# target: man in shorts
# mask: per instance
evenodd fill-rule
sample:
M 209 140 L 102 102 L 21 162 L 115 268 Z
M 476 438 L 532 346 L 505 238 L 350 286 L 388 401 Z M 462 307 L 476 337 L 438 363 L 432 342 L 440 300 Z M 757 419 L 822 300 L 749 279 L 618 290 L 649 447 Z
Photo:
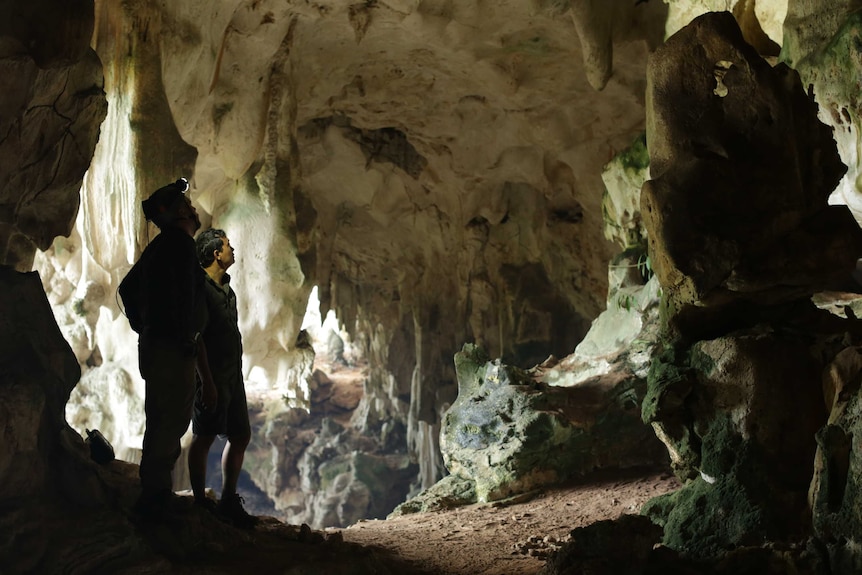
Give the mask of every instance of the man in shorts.
M 237 494 L 237 485 L 251 433 L 241 364 L 242 344 L 238 323 L 236 296 L 230 285 L 230 276 L 225 272 L 235 262 L 234 251 L 224 231 L 219 229 L 209 229 L 199 234 L 195 242 L 200 265 L 206 273 L 204 292 L 206 303 L 206 320 L 201 336 L 206 347 L 209 367 L 217 397 L 214 403 L 205 401 L 211 395 L 205 382 L 199 382 L 192 421 L 193 437 L 188 456 L 190 477 L 196 504 L 213 511 L 239 528 L 253 528 L 258 520 L 244 510 L 242 498 Z M 221 497 L 217 504 L 206 496 L 205 488 L 208 453 L 217 435 L 227 439 L 221 460 L 223 477 Z

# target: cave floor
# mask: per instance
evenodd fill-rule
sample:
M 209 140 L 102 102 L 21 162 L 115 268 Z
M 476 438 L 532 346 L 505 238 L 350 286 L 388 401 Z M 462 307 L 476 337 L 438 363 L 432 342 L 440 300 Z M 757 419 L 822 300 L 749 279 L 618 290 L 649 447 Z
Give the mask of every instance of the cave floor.
M 116 461 L 102 469 L 101 480 L 114 487 L 116 509 L 94 508 L 88 511 L 66 502 L 64 509 L 46 504 L 29 515 L 20 515 L 13 564 L 3 566 L 2 573 L 66 573 L 73 565 L 75 574 L 112 573 L 127 575 L 166 573 L 189 575 L 231 575 L 239 573 L 294 575 L 528 575 L 540 572 L 550 552 L 567 539 L 573 529 L 626 514 L 636 514 L 649 499 L 676 489 L 681 485 L 673 475 L 663 470 L 615 472 L 604 471 L 575 482 L 518 496 L 504 501 L 408 515 L 385 520 L 364 520 L 346 528 L 332 528 L 320 531 L 284 523 L 273 517 L 262 516 L 255 530 L 241 530 L 226 524 L 204 509 L 194 508 L 151 524 L 129 511 L 136 498 L 135 479 L 129 475 L 134 465 Z
M 612 472 L 605 471 L 569 484 L 520 496 L 507 501 L 473 505 L 437 512 L 420 513 L 384 520 L 364 520 L 345 529 L 328 531 L 340 531 L 345 541 L 373 548 L 416 567 L 417 571 L 442 575 L 528 575 L 536 573 L 543 567 L 548 554 L 567 538 L 573 529 L 625 514 L 637 514 L 644 503 L 652 498 L 679 488 L 680 482 L 667 471 L 642 471 Z

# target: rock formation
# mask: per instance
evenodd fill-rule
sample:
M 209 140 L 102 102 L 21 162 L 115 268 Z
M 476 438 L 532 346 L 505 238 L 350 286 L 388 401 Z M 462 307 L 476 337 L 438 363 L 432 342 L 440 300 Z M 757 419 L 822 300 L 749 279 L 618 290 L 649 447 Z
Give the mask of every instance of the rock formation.
M 823 549 L 818 559 L 841 572 L 858 560 L 839 536 L 852 537 L 839 518 L 849 519 L 856 505 L 846 491 L 852 483 L 851 437 L 855 363 L 861 329 L 846 316 L 842 320 L 815 306 L 812 297 L 816 291 L 854 285 L 850 277 L 862 248 L 862 235 L 846 206 L 829 206 L 826 201 L 844 173 L 831 132 L 817 120 L 817 108 L 803 88 L 794 70 L 766 64 L 743 39 L 737 23 L 729 14 L 708 14 L 694 20 L 653 54 L 648 71 L 648 141 L 653 179 L 644 184 L 641 201 L 652 261 L 663 288 L 663 328 L 661 351 L 653 357 L 643 415 L 667 446 L 678 475 L 689 480 L 681 490 L 651 502 L 643 511 L 664 529 L 659 540 L 687 561 L 715 561 L 714 573 L 732 572 L 740 564 L 723 560 L 728 549 L 737 549 L 749 562 L 765 542 L 772 542 L 777 572 L 790 568 L 819 573 L 806 556 L 812 547 Z M 725 216 L 737 212 L 743 197 L 747 210 L 733 219 Z
M 16 79 L 5 84 L 0 120 L 0 156 L 3 160 L 0 170 L 0 261 L 21 271 L 31 270 L 35 251 L 48 249 L 56 236 L 69 236 L 78 211 L 81 180 L 91 160 L 107 105 L 104 92 L 101 62 L 89 45 L 94 19 L 92 2 L 80 1 L 60 4 L 46 1 L 4 6 L 0 63 L 4 77 Z
M 111 104 L 83 191 L 80 222 L 68 241 L 56 244 L 39 264 L 62 327 L 86 371 L 79 396 L 85 405 L 118 383 L 142 395 L 133 339 L 114 297 L 117 283 L 155 230 L 145 228 L 137 206 L 150 190 L 182 173 L 191 176 L 193 197 L 208 221 L 227 230 L 238 253 L 235 275 L 246 354 L 248 388 L 276 392 L 308 408 L 307 370 L 295 342 L 311 287 L 318 286 L 323 314 L 332 308 L 371 367 L 353 427 L 382 441 L 392 427 L 405 429 L 405 449 L 419 465 L 415 489 L 431 486 L 445 473 L 437 439 L 443 410 L 455 399 L 456 381 L 451 357 L 468 340 L 516 365 L 527 368 L 551 354 L 564 358 L 582 338 L 607 297 L 606 266 L 614 248 L 602 239 L 600 167 L 643 129 L 643 71 L 649 48 L 661 42 L 666 8 L 660 3 L 615 2 L 610 13 L 584 2 L 573 11 L 557 5 L 507 7 L 506 12 L 478 3 L 388 3 L 298 6 L 280 3 L 240 2 L 212 17 L 200 17 L 203 4 L 157 7 L 148 2 L 96 3 L 94 45 L 105 66 L 105 90 Z M 129 424 L 121 429 L 105 415 L 100 419 L 124 456 L 133 461 L 143 429 L 131 402 L 117 410 Z M 75 428 L 97 425 L 86 418 L 99 410 L 93 406 L 71 412 Z M 262 473 L 254 479 L 262 484 L 281 481 Z
M 796 73 L 782 64 L 772 67 L 746 43 L 729 13 L 726 26 L 737 33 L 705 31 L 693 24 L 669 40 L 651 60 L 649 71 L 647 130 L 652 179 L 643 187 L 642 211 L 648 231 L 652 263 L 667 294 L 668 319 L 690 338 L 705 315 L 720 316 L 729 324 L 740 314 L 753 319 L 757 312 L 733 313 L 735 309 L 774 305 L 804 297 L 840 284 L 855 265 L 862 237 L 846 206 L 828 206 L 827 200 L 846 170 L 836 151 L 831 129 L 817 120 L 817 104 L 808 98 Z M 741 217 L 731 217 L 744 201 L 746 213 Z M 714 66 L 710 74 L 702 72 L 705 65 Z
M 639 408 L 646 387 L 644 378 L 626 377 L 621 371 L 571 387 L 549 386 L 516 368 L 489 361 L 483 351 L 466 346 L 455 358 L 459 376 L 459 396 L 444 416 L 441 445 L 446 466 L 452 475 L 474 481 L 477 501 L 484 502 L 501 499 L 607 467 L 621 468 L 659 465 L 664 459 L 664 453 L 655 441 L 655 436 L 640 420 Z
M 807 541 L 837 573 L 860 560 L 843 540 L 857 537 L 859 519 L 854 496 L 858 333 L 849 303 L 838 317 L 809 303 L 816 292 L 854 292 L 848 275 L 859 255 L 859 98 L 859 1 L 649 1 L 494 3 L 463 1 L 172 3 L 38 0 L 0 10 L 0 66 L 12 80 L 0 98 L 0 255 L 4 292 L 39 302 L 19 309 L 8 300 L 2 317 L 4 446 L 0 460 L 3 524 L 26 527 L 2 549 L 4 558 L 22 541 L 59 542 L 63 529 L 44 531 L 24 517 L 32 504 L 59 519 L 69 485 L 85 484 L 76 506 L 111 510 L 107 532 L 123 533 L 115 550 L 140 549 L 139 532 L 116 516 L 134 484 L 132 468 L 94 468 L 79 437 L 87 426 L 108 431 L 120 457 L 133 461 L 143 425 L 134 398 L 142 395 L 133 338 L 114 296 L 117 284 L 154 232 L 141 219 L 139 201 L 159 185 L 185 174 L 207 223 L 226 229 L 238 250 L 237 279 L 249 391 L 261 394 L 251 458 L 270 463 L 252 470 L 253 479 L 289 513 L 326 525 L 384 512 L 382 476 L 397 469 L 391 493 L 414 494 L 461 468 L 463 498 L 496 496 L 537 485 L 526 473 L 492 484 L 446 429 L 439 441 L 447 408 L 470 397 L 452 359 L 465 342 L 485 348 L 492 368 L 515 374 L 534 366 L 530 380 L 549 397 L 575 396 L 596 384 L 606 392 L 631 390 L 687 487 L 651 506 L 650 516 L 663 527 L 664 549 L 648 553 L 653 528 L 635 520 L 610 529 L 635 533 L 643 562 L 665 553 L 681 561 L 714 560 L 723 549 Z M 298 337 L 310 292 L 317 286 L 323 314 L 333 309 L 367 367 L 361 400 L 335 419 L 315 393 L 313 354 Z M 36 268 L 69 351 L 60 341 L 29 271 Z M 48 562 L 85 561 L 62 544 Z M 14 565 L 21 572 L 39 567 L 30 555 Z M 614 176 L 601 170 L 614 157 L 624 168 Z M 651 284 L 633 276 L 648 267 L 657 273 Z M 613 187 L 636 188 L 647 178 L 641 197 Z M 93 569 L 112 561 L 92 551 Z M 550 417 L 547 429 L 575 430 Z M 456 404 L 449 420 L 460 421 L 465 412 Z M 694 18 L 711 10 L 729 10 L 721 16 Z M 144 563 L 159 554 L 133 555 Z

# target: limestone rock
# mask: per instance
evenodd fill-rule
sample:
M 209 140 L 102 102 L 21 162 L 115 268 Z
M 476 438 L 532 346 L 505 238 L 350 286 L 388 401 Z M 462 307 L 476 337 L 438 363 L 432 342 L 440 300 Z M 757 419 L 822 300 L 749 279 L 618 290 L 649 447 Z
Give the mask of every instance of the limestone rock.
M 380 445 L 375 438 L 364 435 L 347 424 L 351 413 L 342 407 L 326 407 L 331 398 L 312 406 L 311 414 L 300 408 L 279 410 L 274 404 L 262 410 L 254 401 L 250 404 L 254 437 L 247 453 L 246 460 L 252 479 L 269 496 L 282 519 L 290 523 L 306 523 L 315 528 L 344 527 L 365 518 L 383 518 L 405 499 L 417 472 L 417 465 L 403 452 L 393 452 L 390 446 Z
M 592 375 L 613 371 L 609 366 L 619 360 L 620 356 L 625 356 L 628 363 L 634 367 L 633 372 L 642 376 L 658 331 L 658 309 L 661 289 L 655 275 L 644 284 L 640 269 L 647 270 L 641 254 L 623 253 L 612 261 L 609 267 L 609 296 L 607 309 L 594 320 L 590 330 L 572 354 L 563 360 L 562 380 L 570 379 L 569 375 L 582 378 L 589 371 L 584 367 L 592 361 L 596 364 Z M 603 360 L 605 368 L 601 369 Z
M 851 292 L 818 292 L 812 296 L 812 302 L 820 309 L 824 309 L 841 318 L 850 319 L 862 317 L 862 294 Z
M 34 387 L 43 398 L 39 403 L 44 405 L 44 419 L 40 425 L 45 425 L 47 430 L 56 433 L 65 426 L 63 411 L 70 394 L 80 375 L 80 368 L 69 346 L 58 329 L 37 273 L 33 272 L 24 274 L 16 272 L 7 266 L 0 266 L 0 276 L 6 296 L 0 304 L 0 363 L 8 367 L 10 375 L 3 380 L 4 385 L 14 386 L 18 382 Z
M 745 41 L 730 15 L 708 14 L 693 21 L 657 51 L 650 64 L 648 97 L 652 103 L 647 129 L 653 179 L 645 184 L 641 198 L 653 265 L 664 292 L 662 351 L 652 358 L 642 413 L 668 448 L 675 470 L 689 482 L 678 492 L 652 501 L 643 511 L 664 528 L 663 543 L 684 556 L 717 562 L 716 573 L 751 560 L 759 552 L 779 566 L 784 561 L 818 574 L 829 560 L 834 567 L 859 563 L 851 546 L 831 542 L 841 508 L 850 442 L 846 428 L 831 422 L 843 420 L 844 407 L 853 403 L 854 353 L 843 349 L 861 336 L 852 311 L 850 274 L 861 251 L 859 231 L 845 206 L 830 206 L 826 201 L 846 168 L 839 162 L 831 131 L 817 119 L 817 107 L 803 89 L 796 73 L 782 65 L 768 66 Z M 813 523 L 828 541 L 812 543 L 817 561 L 810 563 L 811 548 L 778 553 L 760 548 L 764 541 L 801 541 L 812 533 L 807 498 L 812 485 Z M 809 296 L 829 285 L 836 291 L 818 293 L 813 304 Z M 820 376 L 835 357 L 826 382 Z M 743 215 L 732 205 L 747 205 Z M 817 466 L 810 465 L 816 449 Z M 728 547 L 740 552 L 725 555 Z
M 690 350 L 655 358 L 650 371 L 650 392 L 644 403 L 644 419 L 651 422 L 670 450 L 677 474 L 693 480 L 663 502 L 651 502 L 648 512 L 665 528 L 665 543 L 677 550 L 700 557 L 715 555 L 727 546 L 745 546 L 764 539 L 784 540 L 804 534 L 806 496 L 813 472 L 811 465 L 816 447 L 815 435 L 827 419 L 819 373 L 825 367 L 818 355 L 836 354 L 835 344 L 827 337 L 820 341 L 762 328 L 696 343 Z M 706 502 L 710 508 L 722 508 L 721 514 L 705 514 L 698 510 L 698 501 Z
M 862 502 L 855 487 L 856 479 L 862 471 L 857 458 L 852 455 L 858 448 L 858 436 L 862 419 L 862 391 L 859 377 L 862 372 L 862 354 L 859 346 L 851 346 L 840 352 L 824 372 L 823 382 L 829 413 L 828 421 L 816 435 L 817 449 L 810 495 L 814 529 L 819 537 L 827 541 L 847 539 L 854 540 L 862 534 L 858 520 L 862 514 Z M 862 563 L 862 557 L 851 549 L 843 549 L 839 546 L 832 546 L 831 551 L 838 558 L 845 554 L 844 561 L 853 558 L 857 564 Z
M 595 378 L 572 388 L 552 387 L 534 379 L 524 372 L 499 361 L 489 361 L 483 350 L 467 344 L 455 359 L 459 378 L 459 397 L 445 414 L 440 447 L 450 474 L 475 482 L 476 498 L 481 502 L 496 500 L 605 467 L 626 467 L 657 464 L 663 458 L 652 434 L 637 421 L 638 395 L 645 382 L 636 378 L 619 380 Z
M 620 519 L 613 521 L 599 521 L 589 526 L 576 529 L 571 532 L 571 540 L 563 544 L 560 550 L 552 555 L 542 572 L 543 575 L 561 575 L 569 573 L 613 573 L 621 575 L 644 573 L 650 557 L 656 544 L 660 541 L 662 530 L 645 517 L 634 515 L 623 515 Z M 626 549 L 625 553 L 618 552 L 622 546 Z
M 0 416 L 4 422 L 0 436 L 0 524 L 3 532 L 16 536 L 4 538 L 0 546 L 0 562 L 21 572 L 36 568 L 51 544 L 62 532 L 55 530 L 48 519 L 61 517 L 60 502 L 90 508 L 105 505 L 105 499 L 96 477 L 95 465 L 89 458 L 82 438 L 67 426 L 63 414 L 64 406 L 80 374 L 80 368 L 71 350 L 58 329 L 37 273 L 18 273 L 8 266 L 0 266 L 0 285 L 6 297 L 0 300 L 0 364 L 4 375 L 0 382 Z M 22 542 L 33 541 L 32 545 L 22 547 Z
M 831 2 L 790 2 L 785 27 L 787 31 L 780 58 L 797 70 L 808 90 L 816 96 L 820 109 L 820 119 L 832 127 L 839 152 L 848 170 L 831 199 L 834 204 L 847 204 L 858 222 L 862 222 L 862 170 L 860 166 L 859 146 L 862 139 L 862 104 L 858 92 L 858 79 L 862 73 L 862 57 L 858 48 L 862 32 L 862 22 L 858 2 L 850 0 Z
M 86 429 L 98 429 L 110 442 L 114 447 L 117 458 L 131 462 L 139 463 L 145 425 L 144 412 L 145 389 L 119 365 L 104 365 L 102 369 L 85 371 L 78 384 L 72 392 L 65 411 L 65 416 L 70 426 L 77 430 L 83 435 Z
M 9 3 L 1 9 L 3 25 L 0 29 L 0 74 L 16 80 L 7 82 L 0 106 L 0 159 L 0 206 L 5 206 L 0 213 L 0 263 L 14 265 L 20 271 L 30 271 L 36 249 L 47 249 L 57 235 L 69 235 L 78 211 L 80 186 L 99 136 L 99 127 L 106 114 L 107 106 L 103 86 L 101 62 L 89 45 L 94 20 L 93 1 L 63 3 L 56 7 L 50 0 L 23 4 Z
M 781 46 L 783 39 L 783 27 L 788 8 L 786 0 L 772 1 L 756 0 L 691 0 L 683 2 L 669 2 L 666 24 L 666 37 L 670 37 L 698 17 L 709 12 L 731 12 L 739 23 L 747 42 L 756 46 L 762 45 L 774 50 L 777 45 Z
M 650 60 L 648 98 L 651 105 L 647 120 L 652 179 L 645 184 L 641 199 L 653 266 L 666 292 L 671 320 L 692 323 L 694 319 L 674 317 L 699 311 L 695 308 L 728 306 L 741 302 L 776 303 L 810 295 L 814 291 L 847 281 L 862 247 L 862 234 L 845 206 L 827 206 L 827 199 L 846 169 L 838 157 L 830 129 L 817 119 L 817 106 L 806 95 L 796 73 L 783 65 L 769 66 L 743 39 L 732 15 L 716 13 L 697 18 L 658 49 Z M 739 207 L 745 205 L 745 216 L 739 216 Z
M 645 242 L 645 235 L 640 212 L 640 192 L 645 181 L 649 179 L 649 153 L 646 147 L 646 138 L 644 134 L 637 138 L 627 149 L 613 158 L 603 169 L 602 178 L 605 185 L 602 207 L 605 224 L 604 233 L 606 238 L 617 243 L 619 247 L 625 249 Z
M 478 499 L 476 491 L 476 484 L 474 480 L 450 474 L 445 477 L 427 489 L 397 506 L 388 517 L 396 517 L 413 513 L 431 512 L 454 508 L 475 503 Z
M 592 323 L 589 331 L 576 347 L 574 353 L 551 365 L 539 365 L 542 381 L 559 386 L 573 386 L 592 377 L 607 375 L 624 378 L 623 373 L 645 379 L 650 356 L 657 341 L 660 324 L 659 315 L 660 285 L 652 270 L 651 260 L 647 250 L 646 233 L 639 211 L 641 187 L 649 175 L 649 158 L 644 139 L 642 135 L 604 167 L 603 175 L 606 191 L 603 206 L 606 238 L 615 240 L 624 250 L 612 258 L 608 266 L 608 291 L 606 308 Z

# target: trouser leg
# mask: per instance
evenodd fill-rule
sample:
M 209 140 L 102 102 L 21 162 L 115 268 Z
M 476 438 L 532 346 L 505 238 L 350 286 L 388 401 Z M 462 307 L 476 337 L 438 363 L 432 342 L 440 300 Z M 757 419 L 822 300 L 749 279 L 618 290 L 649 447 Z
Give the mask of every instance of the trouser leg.
M 141 484 L 144 491 L 152 493 L 172 490 L 172 471 L 181 451 L 180 440 L 190 424 L 194 394 L 194 358 L 183 356 L 174 343 L 157 340 L 142 340 L 140 348 L 140 359 L 141 371 L 146 383 L 145 411 L 146 423 L 140 469 Z

